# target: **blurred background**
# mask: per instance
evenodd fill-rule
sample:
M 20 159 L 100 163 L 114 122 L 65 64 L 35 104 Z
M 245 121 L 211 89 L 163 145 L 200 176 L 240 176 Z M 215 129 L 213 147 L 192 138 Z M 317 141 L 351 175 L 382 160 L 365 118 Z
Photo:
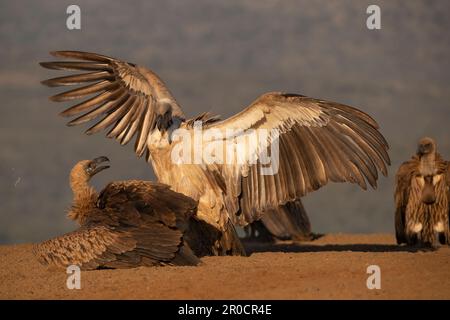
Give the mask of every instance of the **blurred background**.
M 151 167 L 142 159 L 136 159 L 131 145 L 124 147 L 100 134 L 88 138 L 80 127 L 68 128 L 58 114 L 67 105 L 49 102 L 48 96 L 57 92 L 39 84 L 42 79 L 59 76 L 38 66 L 38 62 L 51 60 L 48 50 L 81 50 L 101 53 L 149 67 L 159 74 L 169 87 L 188 117 L 207 110 L 227 117 L 241 110 L 264 92 L 280 90 L 336 101 L 355 106 L 369 113 L 380 123 L 382 132 L 390 143 L 392 163 L 389 178 L 380 178 L 378 189 L 364 192 L 355 186 L 347 184 L 332 184 L 303 198 L 315 232 L 393 232 L 393 193 L 395 173 L 399 165 L 414 153 L 417 139 L 427 134 L 435 138 L 444 157 L 450 159 L 450 0 L 371 1 L 359 0 L 328 0 L 178 1 L 0 1 L 0 243 L 16 243 L 37 241 L 69 231 L 76 226 L 64 216 L 72 200 L 67 177 L 70 169 L 79 160 L 106 154 L 112 161 L 112 167 L 94 179 L 99 188 L 110 180 L 131 179 L 155 179 Z M 381 30 L 368 30 L 366 26 L 366 9 L 371 3 L 381 6 Z M 66 7 L 75 3 L 81 7 L 81 30 L 66 29 Z

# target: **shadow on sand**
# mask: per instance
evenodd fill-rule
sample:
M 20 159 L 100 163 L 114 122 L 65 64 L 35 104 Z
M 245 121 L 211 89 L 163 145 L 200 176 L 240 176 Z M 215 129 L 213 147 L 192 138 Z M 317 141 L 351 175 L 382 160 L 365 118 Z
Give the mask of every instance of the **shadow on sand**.
M 244 241 L 243 244 L 248 255 L 260 252 L 334 252 L 341 252 L 345 251 L 358 252 L 424 252 L 437 250 L 435 248 L 423 247 L 419 247 L 401 246 L 393 244 L 327 244 L 321 245 L 293 243 L 291 244 L 262 243 L 248 242 Z

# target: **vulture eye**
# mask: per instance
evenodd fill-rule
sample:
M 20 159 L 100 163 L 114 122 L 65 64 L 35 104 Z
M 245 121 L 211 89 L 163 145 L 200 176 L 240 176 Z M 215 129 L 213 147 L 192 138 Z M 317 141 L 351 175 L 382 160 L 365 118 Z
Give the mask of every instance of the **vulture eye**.
M 87 169 L 85 169 L 87 173 L 91 173 L 93 171 L 94 167 L 92 163 L 89 163 L 86 168 Z

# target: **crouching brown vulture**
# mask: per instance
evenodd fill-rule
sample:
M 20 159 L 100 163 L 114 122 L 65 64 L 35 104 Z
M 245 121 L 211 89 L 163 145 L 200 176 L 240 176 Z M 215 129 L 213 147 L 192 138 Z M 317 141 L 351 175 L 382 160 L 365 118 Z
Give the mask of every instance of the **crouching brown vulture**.
M 398 244 L 406 243 L 410 245 L 420 245 L 431 246 L 436 244 L 437 240 L 442 244 L 449 244 L 449 188 L 450 184 L 449 163 L 443 159 L 437 151 L 436 142 L 430 138 L 424 138 L 419 141 L 416 154 L 410 160 L 403 163 L 398 170 L 396 177 L 395 204 L 396 203 L 395 221 L 396 237 Z
M 105 156 L 91 160 L 80 161 L 73 168 L 70 175 L 70 183 L 74 196 L 72 206 L 67 216 L 78 222 L 80 226 L 78 230 L 35 245 L 33 251 L 42 264 L 60 267 L 77 264 L 81 269 L 114 268 L 125 268 L 141 266 L 170 265 L 197 265 L 200 261 L 191 248 L 189 242 L 195 242 L 196 250 L 202 245 L 196 238 L 190 238 L 190 232 L 198 233 L 202 223 L 195 218 L 198 203 L 187 196 L 170 190 L 167 185 L 145 181 L 123 181 L 109 183 L 99 194 L 89 183 L 90 179 L 99 172 L 110 167 L 103 162 L 110 161 Z

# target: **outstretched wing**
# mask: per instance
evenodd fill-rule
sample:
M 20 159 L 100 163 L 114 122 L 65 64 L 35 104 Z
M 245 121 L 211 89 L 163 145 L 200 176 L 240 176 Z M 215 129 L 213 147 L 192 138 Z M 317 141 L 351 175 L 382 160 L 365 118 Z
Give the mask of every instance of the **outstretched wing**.
M 77 265 L 84 269 L 95 269 L 100 266 L 104 266 L 117 260 L 119 256 L 134 249 L 136 245 L 136 240 L 125 234 L 121 234 L 113 229 L 106 226 L 93 226 L 83 227 L 73 232 L 64 235 L 35 245 L 33 248 L 34 253 L 42 264 L 60 267 L 66 267 L 70 265 Z
M 102 208 L 104 215 L 90 217 L 89 222 L 78 230 L 68 234 L 37 244 L 34 248 L 34 252 L 42 263 L 65 267 L 72 264 L 78 265 L 83 269 L 95 269 L 99 267 L 120 268 L 171 264 L 178 265 L 198 265 L 199 260 L 184 241 L 183 235 L 188 226 L 189 218 L 195 213 L 196 202 L 187 197 L 171 191 L 167 186 L 137 181 L 128 181 L 121 183 L 111 183 L 102 192 L 99 197 L 98 204 Z
M 57 70 L 84 71 L 84 73 L 65 76 L 46 80 L 41 83 L 51 87 L 79 85 L 83 86 L 53 96 L 49 99 L 57 102 L 79 99 L 83 100 L 60 113 L 64 117 L 79 116 L 68 123 L 69 126 L 78 125 L 96 119 L 96 123 L 85 132 L 89 135 L 110 127 L 107 137 L 117 139 L 122 145 L 127 143 L 136 135 L 135 152 L 141 157 L 146 150 L 149 133 L 156 127 L 165 128 L 169 127 L 173 118 L 185 119 L 181 109 L 161 79 L 153 72 L 145 68 L 109 57 L 93 53 L 73 51 L 57 51 L 51 53 L 54 57 L 71 58 L 79 61 L 57 61 L 40 63 L 43 67 Z
M 413 159 L 403 163 L 399 168 L 396 175 L 396 184 L 394 197 L 395 203 L 395 225 L 397 244 L 406 243 L 405 228 L 405 220 L 406 208 L 409 200 L 411 188 L 411 180 L 414 175 L 414 173 L 417 169 L 418 163 L 417 159 L 413 158 Z
M 160 223 L 152 223 L 137 227 L 133 227 L 122 225 L 114 228 L 101 225 L 92 225 L 83 227 L 78 230 L 56 238 L 35 245 L 33 249 L 34 253 L 42 264 L 60 267 L 66 267 L 70 265 L 77 265 L 84 270 L 90 270 L 100 268 L 128 268 L 142 266 L 167 265 L 195 265 L 199 263 L 199 259 L 195 256 L 189 247 L 183 243 L 181 230 L 172 228 Z
M 349 106 L 293 94 L 269 93 L 262 96 L 240 113 L 226 120 L 211 124 L 205 127 L 221 132 L 221 138 L 231 145 L 237 145 L 240 150 L 236 159 L 221 166 L 220 170 L 227 186 L 226 203 L 229 212 L 243 213 L 238 222 L 245 224 L 259 218 L 261 212 L 268 208 L 298 199 L 309 192 L 319 189 L 330 181 L 356 183 L 366 190 L 366 181 L 375 188 L 378 177 L 378 170 L 387 175 L 386 164 L 390 164 L 387 142 L 378 130 L 378 125 L 371 117 L 361 111 Z M 276 141 L 279 147 L 271 152 L 278 154 L 278 162 L 273 173 L 262 172 L 265 166 L 260 159 L 264 148 L 273 146 Z M 261 143 L 250 143 L 243 147 L 242 138 L 256 133 L 252 130 L 269 132 L 268 138 Z M 208 143 L 217 143 L 217 139 L 213 139 Z

